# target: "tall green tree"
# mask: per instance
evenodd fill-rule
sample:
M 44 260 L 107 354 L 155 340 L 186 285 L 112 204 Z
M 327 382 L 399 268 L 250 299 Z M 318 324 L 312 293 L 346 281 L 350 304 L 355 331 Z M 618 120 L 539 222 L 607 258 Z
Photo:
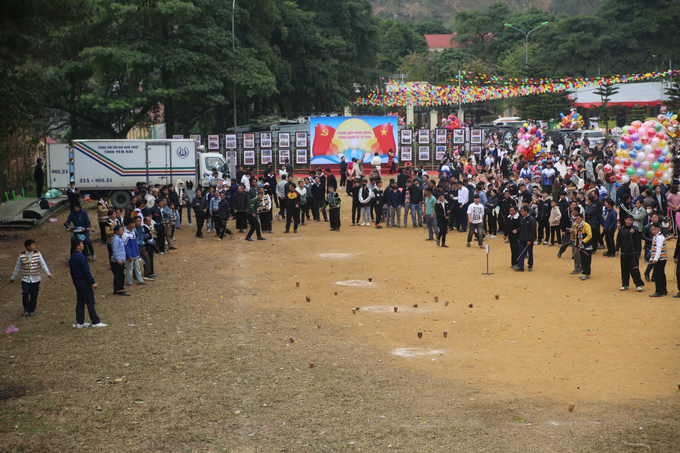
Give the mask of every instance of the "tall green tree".
M 601 100 L 601 104 L 599 109 L 600 115 L 599 121 L 604 127 L 606 132 L 609 128 L 609 121 L 612 116 L 616 117 L 616 110 L 615 106 L 610 106 L 609 103 L 612 96 L 618 93 L 619 89 L 611 84 L 606 84 L 602 83 L 594 92 L 594 94 L 600 96 Z
M 457 34 L 456 39 L 460 44 L 469 45 L 475 54 L 480 58 L 490 58 L 490 53 L 489 48 L 494 38 L 503 30 L 504 25 L 511 16 L 511 12 L 510 8 L 506 3 L 500 2 L 495 2 L 483 8 L 475 10 L 469 10 L 457 12 L 455 16 L 456 23 L 455 30 Z

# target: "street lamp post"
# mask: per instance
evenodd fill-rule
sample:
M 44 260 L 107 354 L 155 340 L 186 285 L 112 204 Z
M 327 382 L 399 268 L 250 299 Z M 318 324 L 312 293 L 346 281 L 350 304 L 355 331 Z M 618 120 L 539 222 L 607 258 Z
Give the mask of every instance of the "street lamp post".
M 528 38 L 530 34 L 540 28 L 549 24 L 549 22 L 547 21 L 542 23 L 537 27 L 533 29 L 528 32 L 526 32 L 507 23 L 504 24 L 505 27 L 514 29 L 515 30 L 522 32 L 525 36 L 525 66 L 528 66 Z
M 232 17 L 232 43 L 233 61 L 234 59 L 233 65 L 234 69 L 236 64 L 235 59 L 235 8 L 236 0 L 233 0 Z M 233 82 L 233 100 L 234 98 L 233 107 L 234 134 L 238 133 L 237 132 L 236 127 L 237 127 L 236 96 L 236 89 L 235 76 Z

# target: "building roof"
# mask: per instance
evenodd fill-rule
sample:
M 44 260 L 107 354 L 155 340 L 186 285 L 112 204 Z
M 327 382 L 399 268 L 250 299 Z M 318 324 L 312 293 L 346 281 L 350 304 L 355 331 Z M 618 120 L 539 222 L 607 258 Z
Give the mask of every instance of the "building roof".
M 636 105 L 643 106 L 655 106 L 661 104 L 666 99 L 665 90 L 668 84 L 665 82 L 646 82 L 642 83 L 616 84 L 612 86 L 618 88 L 618 92 L 610 98 L 609 105 L 623 105 L 627 107 L 632 107 Z M 592 108 L 598 108 L 601 104 L 601 97 L 594 93 L 599 87 L 595 85 L 575 90 L 569 97 L 577 107 Z
M 428 44 L 428 48 L 431 49 L 458 48 L 460 44 L 452 40 L 456 37 L 456 33 L 451 34 L 425 34 L 424 36 Z

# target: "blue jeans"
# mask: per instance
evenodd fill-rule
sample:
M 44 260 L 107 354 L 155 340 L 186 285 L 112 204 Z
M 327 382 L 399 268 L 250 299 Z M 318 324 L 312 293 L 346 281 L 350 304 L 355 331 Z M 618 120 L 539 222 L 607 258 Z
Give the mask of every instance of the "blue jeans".
M 461 205 L 460 214 L 460 226 L 461 230 L 466 230 L 468 225 L 467 211 L 469 206 L 469 203 L 467 203 L 462 206 Z
M 533 261 L 533 241 L 530 246 L 527 241 L 519 241 L 519 256 L 517 265 L 520 269 L 524 270 L 524 260 L 527 255 L 528 257 L 528 266 L 529 268 L 533 267 L 534 262 Z
M 411 215 L 414 228 L 415 227 L 422 224 L 423 222 L 423 213 L 422 204 L 412 204 L 411 207 Z M 416 213 L 417 215 L 417 223 L 416 220 Z M 405 219 L 405 224 L 407 221 L 407 219 Z
M 615 183 L 606 183 L 605 186 L 607 193 L 608 196 L 614 201 L 616 201 L 616 187 Z

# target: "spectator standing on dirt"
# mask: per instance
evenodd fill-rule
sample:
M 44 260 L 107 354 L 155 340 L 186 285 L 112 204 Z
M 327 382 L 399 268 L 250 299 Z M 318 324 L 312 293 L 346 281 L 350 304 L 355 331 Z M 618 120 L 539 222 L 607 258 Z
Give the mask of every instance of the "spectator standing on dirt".
M 27 239 L 24 243 L 25 251 L 20 254 L 17 260 L 13 274 L 9 283 L 14 283 L 19 271 L 21 271 L 22 295 L 22 300 L 24 311 L 22 317 L 35 316 L 40 283 L 41 279 L 40 271 L 41 267 L 51 280 L 52 276 L 41 253 L 36 250 L 36 245 L 35 241 L 31 239 Z
M 44 184 L 44 177 L 43 162 L 42 158 L 37 158 L 36 163 L 34 170 L 34 179 L 36 186 L 36 194 L 37 198 L 41 198 Z
M 71 256 L 69 260 L 69 265 L 72 281 L 77 293 L 76 318 L 77 324 L 73 327 L 82 328 L 89 327 L 90 324 L 84 322 L 84 310 L 86 305 L 92 323 L 92 327 L 106 327 L 107 324 L 102 323 L 96 312 L 95 303 L 94 292 L 98 287 L 91 273 L 87 259 L 82 253 L 84 246 L 83 241 L 77 238 L 73 238 L 71 246 Z
M 125 247 L 122 238 L 124 230 L 123 226 L 117 225 L 113 228 L 114 236 L 111 246 L 112 252 L 110 260 L 112 273 L 113 273 L 113 294 L 121 296 L 130 296 L 130 294 L 124 290 L 125 278 L 125 260 L 126 262 Z

